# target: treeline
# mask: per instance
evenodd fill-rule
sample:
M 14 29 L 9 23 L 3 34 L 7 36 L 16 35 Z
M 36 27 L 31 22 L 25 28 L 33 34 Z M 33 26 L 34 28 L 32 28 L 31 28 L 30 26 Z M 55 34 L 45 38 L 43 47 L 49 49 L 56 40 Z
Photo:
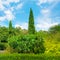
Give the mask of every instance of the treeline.
M 29 19 L 28 26 L 28 30 L 22 29 L 19 27 L 14 28 L 12 25 L 12 21 L 9 21 L 9 27 L 8 28 L 6 27 L 1 27 L 0 25 L 0 50 L 7 50 L 7 52 L 14 53 L 36 53 L 34 54 L 40 53 L 44 53 L 46 50 L 46 46 L 44 44 L 46 40 L 47 43 L 48 40 L 53 41 L 51 40 L 60 41 L 60 36 L 59 38 L 60 34 L 60 24 L 52 27 L 47 31 L 41 31 L 37 32 L 35 29 L 34 22 L 34 18 L 32 9 L 30 9 Z M 53 36 L 56 34 L 56 37 Z M 58 35 L 59 33 L 59 37 Z

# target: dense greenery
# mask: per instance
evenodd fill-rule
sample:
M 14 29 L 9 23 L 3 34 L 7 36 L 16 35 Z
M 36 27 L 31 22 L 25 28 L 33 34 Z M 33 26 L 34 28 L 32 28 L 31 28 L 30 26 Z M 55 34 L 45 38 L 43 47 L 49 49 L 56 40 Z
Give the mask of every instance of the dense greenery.
M 35 30 L 34 22 L 34 18 L 32 9 L 30 9 L 29 21 L 28 26 L 28 30 L 22 29 L 20 27 L 16 27 L 16 28 L 12 26 L 12 21 L 9 21 L 9 26 L 8 27 L 2 26 L 0 26 L 0 53 L 10 54 L 8 53 L 12 54 L 10 53 L 19 53 L 16 55 L 8 55 L 4 56 L 6 55 L 1 55 L 0 58 L 0 60 L 8 59 L 9 60 L 10 59 L 11 60 L 19 58 L 17 59 L 20 60 L 18 59 L 24 60 L 25 57 L 25 60 L 30 60 L 28 59 L 32 60 L 36 60 L 34 59 L 38 60 L 36 59 L 41 60 L 39 59 L 44 60 L 45 59 L 50 60 L 48 59 L 53 60 L 54 58 L 54 60 L 58 59 L 56 60 L 60 60 L 59 58 L 60 54 L 60 24 L 50 27 L 48 31 L 43 31 L 41 30 L 37 32 Z M 18 55 L 22 53 L 24 55 L 21 56 L 22 55 Z M 31 55 L 25 55 L 26 54 L 33 54 Z M 34 55 L 34 54 L 38 54 L 39 55 Z M 46 54 L 48 55 L 45 55 Z
M 18 36 L 14 36 L 10 38 L 9 39 L 9 43 L 10 47 L 12 47 L 16 52 L 20 53 L 44 53 L 45 49 L 44 45 L 43 44 L 43 39 L 42 38 L 38 38 L 38 37 L 32 34 L 30 35 L 25 35 L 17 37 Z M 24 36 L 24 37 L 23 38 L 23 36 Z M 17 50 L 18 51 L 16 51 L 16 50 Z
M 45 52 L 44 39 L 40 36 L 37 35 L 37 33 L 35 33 L 35 26 L 34 26 L 34 16 L 33 16 L 33 12 L 32 9 L 30 9 L 30 15 L 29 15 L 29 24 L 28 25 L 30 26 L 28 27 L 28 32 L 27 33 L 25 33 L 26 30 L 23 30 L 19 28 L 15 28 L 12 26 L 12 21 L 11 20 L 9 21 L 9 27 L 6 28 L 6 27 L 0 27 L 1 34 L 0 35 L 2 36 L 0 38 L 0 42 L 3 43 L 3 44 L 0 44 L 0 50 L 2 50 L 4 48 L 5 49 L 5 46 L 3 44 L 7 44 L 7 48 L 6 49 L 8 49 L 7 51 L 9 51 L 10 53 L 15 53 L 16 52 L 16 53 L 35 53 L 35 54 L 38 54 L 38 53 L 44 53 Z M 5 31 L 3 32 L 3 31 Z M 25 31 L 23 32 L 23 31 Z M 10 51 L 9 50 L 10 50 Z
M 2 43 L 0 43 L 0 50 L 2 50 L 6 49 L 6 46 Z
M 8 36 L 8 28 L 4 27 L 0 27 L 0 42 L 7 42 Z
M 39 31 L 34 34 L 28 34 L 27 30 L 23 30 L 20 28 L 12 28 L 13 32 L 10 34 L 9 35 L 9 31 L 8 27 L 0 27 L 0 50 L 6 50 L 8 52 L 13 53 L 17 52 L 15 53 L 42 53 L 40 52 L 44 53 L 44 51 L 47 53 L 51 52 L 52 53 L 58 53 L 59 55 L 60 51 L 60 30 L 57 30 L 54 26 L 55 31 L 58 31 L 56 33 L 50 32 L 53 30 L 51 28 L 53 27 L 51 27 L 49 31 Z M 56 25 L 59 26 L 60 26 L 60 25 Z M 11 35 L 11 36 L 10 37 L 10 35 Z M 2 46 L 4 47 L 1 47 Z

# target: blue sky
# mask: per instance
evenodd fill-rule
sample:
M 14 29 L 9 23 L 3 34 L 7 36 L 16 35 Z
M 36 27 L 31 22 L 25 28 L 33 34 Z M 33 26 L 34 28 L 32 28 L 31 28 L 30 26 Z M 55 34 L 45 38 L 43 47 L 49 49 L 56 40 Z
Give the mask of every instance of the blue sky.
M 30 8 L 32 8 L 34 16 L 36 30 L 38 31 L 41 30 L 47 30 L 52 26 L 59 24 L 60 24 L 60 0 L 0 0 L 0 25 L 3 26 L 8 26 L 9 20 L 12 20 L 13 26 L 16 27 L 21 27 L 23 29 L 27 29 L 28 27 L 29 14 Z

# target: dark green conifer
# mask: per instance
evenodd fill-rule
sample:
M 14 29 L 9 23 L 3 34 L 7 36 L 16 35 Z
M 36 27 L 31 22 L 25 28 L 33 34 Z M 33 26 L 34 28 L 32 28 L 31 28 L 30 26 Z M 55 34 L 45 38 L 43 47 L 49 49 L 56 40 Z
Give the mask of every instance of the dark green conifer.
M 31 8 L 30 9 L 30 13 L 29 18 L 28 29 L 29 34 L 34 34 L 35 32 L 34 20 L 33 12 Z
M 12 30 L 12 21 L 10 19 L 9 24 L 9 30 Z
M 12 21 L 10 19 L 9 24 L 9 34 L 12 33 L 12 27 L 13 29 L 12 25 Z

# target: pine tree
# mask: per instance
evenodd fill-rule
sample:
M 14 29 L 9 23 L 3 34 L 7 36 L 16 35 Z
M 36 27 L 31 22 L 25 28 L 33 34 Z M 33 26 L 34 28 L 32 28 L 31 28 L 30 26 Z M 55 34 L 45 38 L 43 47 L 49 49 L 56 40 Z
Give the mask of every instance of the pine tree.
M 29 18 L 28 29 L 29 34 L 34 34 L 35 32 L 34 20 L 33 12 L 31 8 L 30 9 L 30 13 Z

